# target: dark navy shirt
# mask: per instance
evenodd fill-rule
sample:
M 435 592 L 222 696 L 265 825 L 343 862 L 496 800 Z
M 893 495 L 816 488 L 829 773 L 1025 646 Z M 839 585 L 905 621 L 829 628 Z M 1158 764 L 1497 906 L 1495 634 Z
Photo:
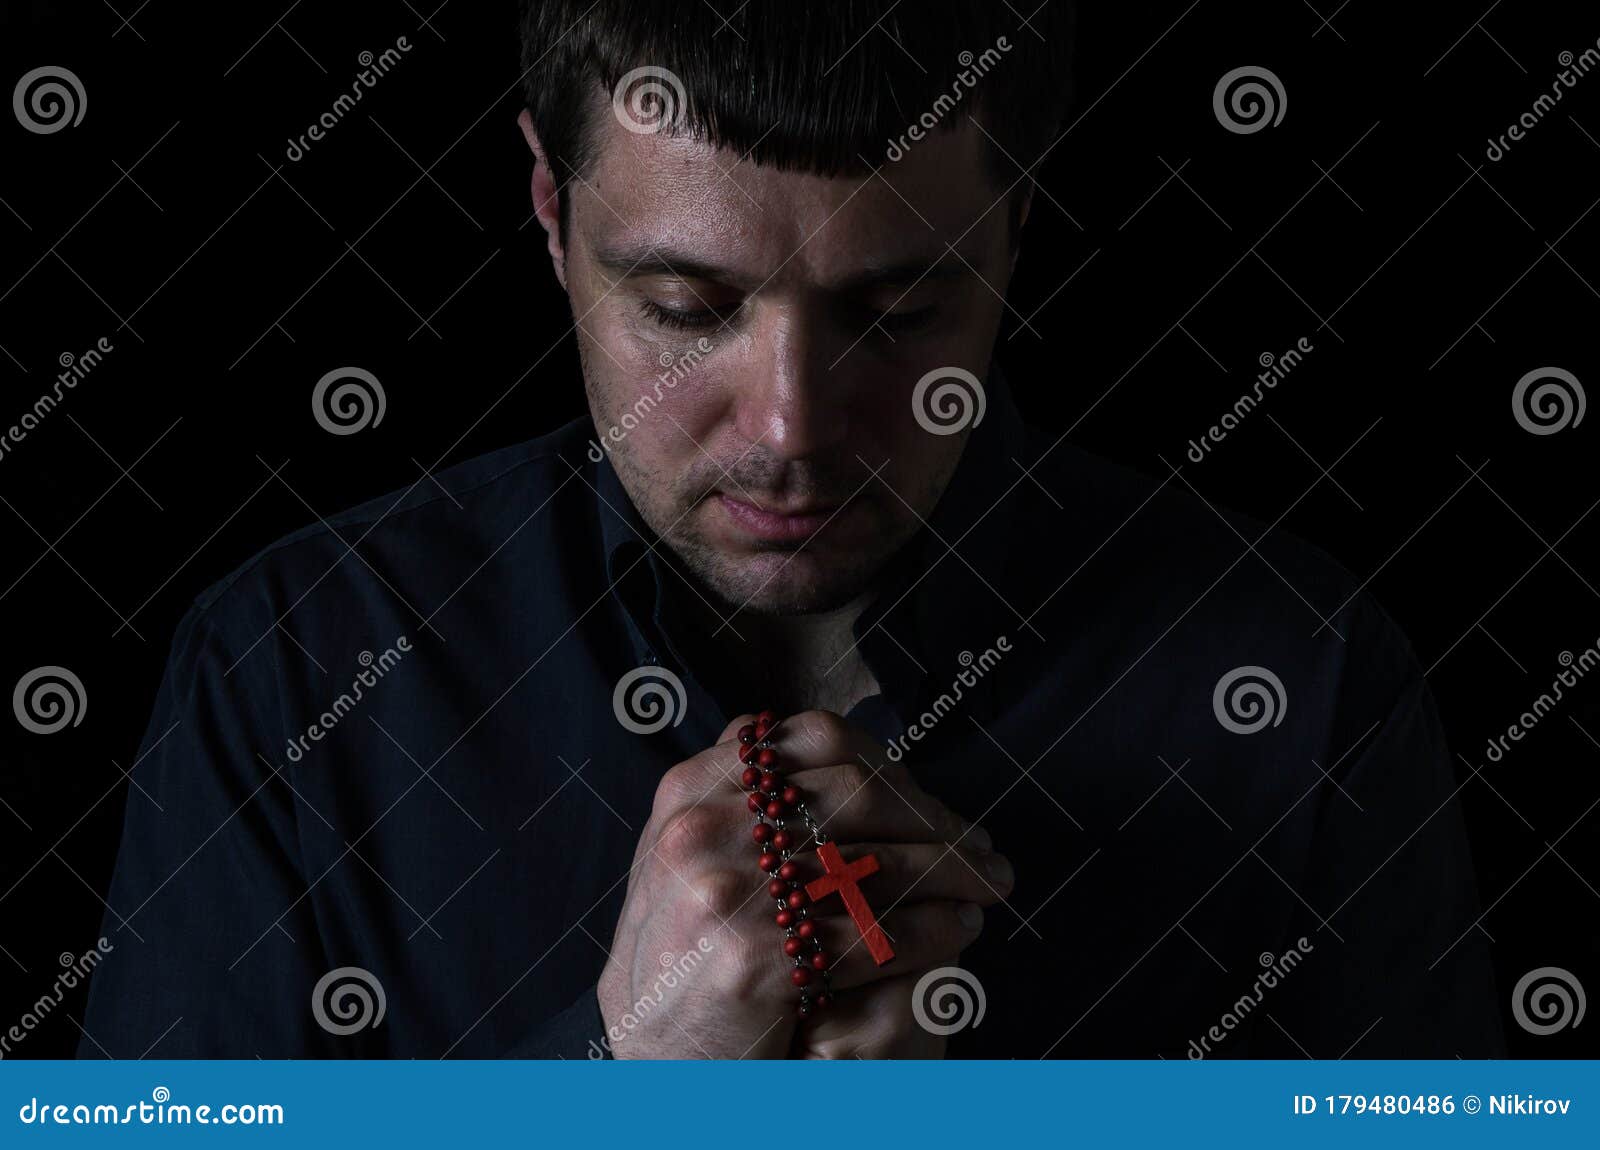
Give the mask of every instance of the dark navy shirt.
M 951 1037 L 951 1056 L 1488 1057 L 1504 1052 L 1499 1013 L 1453 772 L 1431 696 L 1405 637 L 1345 571 L 1309 545 L 1198 501 L 1181 481 L 1151 479 L 1028 431 L 998 374 L 947 494 L 855 631 L 880 690 L 847 716 L 896 749 L 923 787 L 986 828 L 1017 869 L 1016 887 L 961 962 L 985 991 L 983 1022 Z M 137 765 L 103 931 L 116 948 L 95 972 L 80 1053 L 90 1057 L 593 1056 L 604 1035 L 595 992 L 657 781 L 670 766 L 713 743 L 730 717 L 768 701 L 712 693 L 674 642 L 666 556 L 581 423 L 483 457 L 280 540 L 199 597 L 180 625 Z M 614 706 L 617 684 L 639 669 L 684 691 L 665 727 Z M 372 1008 L 336 991 L 342 967 L 363 971 Z

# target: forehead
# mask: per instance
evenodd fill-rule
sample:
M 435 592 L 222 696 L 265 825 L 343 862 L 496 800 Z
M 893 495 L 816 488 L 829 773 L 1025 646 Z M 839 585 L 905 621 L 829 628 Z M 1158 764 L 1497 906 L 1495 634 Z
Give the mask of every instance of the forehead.
M 594 247 L 644 252 L 655 248 L 684 252 L 766 282 L 825 282 L 829 279 L 944 253 L 951 244 L 964 253 L 982 248 L 1004 222 L 1011 195 L 993 179 L 984 134 L 969 121 L 916 142 L 894 163 L 869 156 L 877 170 L 830 177 L 757 165 L 733 149 L 717 147 L 686 134 L 636 133 L 624 129 L 607 110 L 593 122 L 594 160 L 586 174 L 568 183 L 580 229 Z

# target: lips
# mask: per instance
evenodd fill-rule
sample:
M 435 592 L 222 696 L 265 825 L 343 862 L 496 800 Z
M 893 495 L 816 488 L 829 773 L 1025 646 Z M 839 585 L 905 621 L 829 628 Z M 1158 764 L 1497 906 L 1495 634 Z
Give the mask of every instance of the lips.
M 722 493 L 717 493 L 716 501 L 733 525 L 742 533 L 765 541 L 790 542 L 807 539 L 823 527 L 837 511 L 837 507 L 812 504 L 781 508 L 774 505 L 759 507 L 751 502 Z

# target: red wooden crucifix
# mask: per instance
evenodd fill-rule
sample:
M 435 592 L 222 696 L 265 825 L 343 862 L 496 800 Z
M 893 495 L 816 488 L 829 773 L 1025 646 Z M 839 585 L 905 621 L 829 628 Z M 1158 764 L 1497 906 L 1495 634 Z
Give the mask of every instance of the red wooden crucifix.
M 817 846 L 816 853 L 827 873 L 806 885 L 806 893 L 813 902 L 834 893 L 838 893 L 876 964 L 882 966 L 894 958 L 894 951 L 859 888 L 858 881 L 878 871 L 880 865 L 875 855 L 868 854 L 850 863 L 845 863 L 835 843 L 825 842 Z

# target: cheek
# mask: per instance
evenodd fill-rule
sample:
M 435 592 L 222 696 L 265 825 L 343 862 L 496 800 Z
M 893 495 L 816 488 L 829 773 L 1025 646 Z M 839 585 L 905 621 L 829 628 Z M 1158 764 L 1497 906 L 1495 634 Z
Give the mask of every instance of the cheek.
M 649 459 L 656 467 L 677 466 L 680 470 L 701 456 L 701 447 L 711 452 L 720 424 L 732 418 L 724 383 L 727 373 L 708 356 L 699 356 L 689 344 L 687 352 L 663 352 L 647 349 L 622 369 L 606 361 L 611 370 L 610 405 L 614 420 L 626 430 L 630 450 L 641 460 Z

